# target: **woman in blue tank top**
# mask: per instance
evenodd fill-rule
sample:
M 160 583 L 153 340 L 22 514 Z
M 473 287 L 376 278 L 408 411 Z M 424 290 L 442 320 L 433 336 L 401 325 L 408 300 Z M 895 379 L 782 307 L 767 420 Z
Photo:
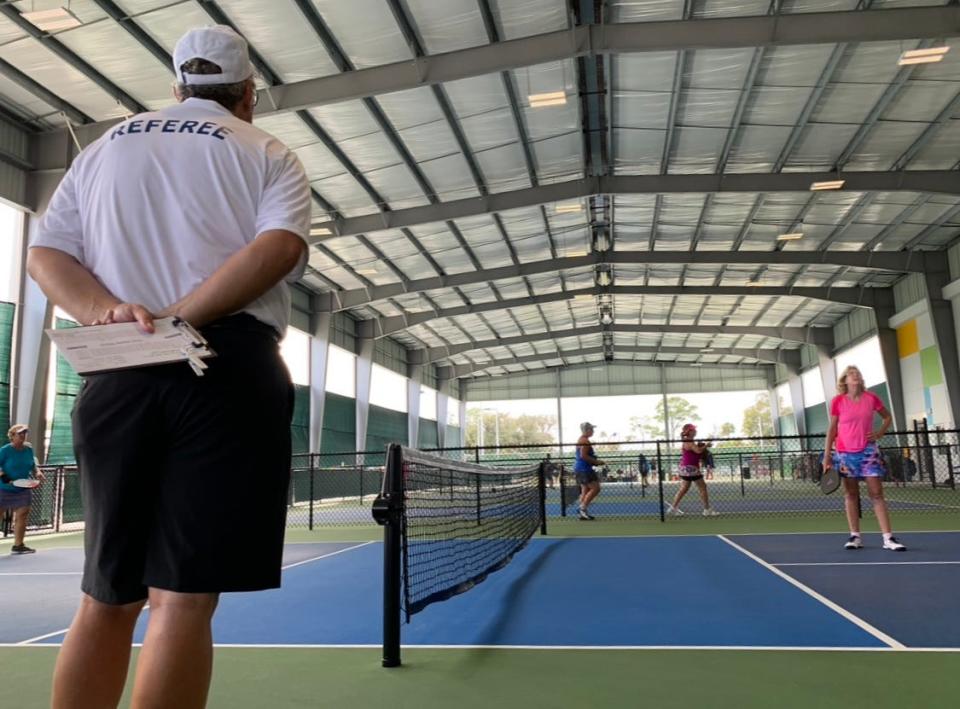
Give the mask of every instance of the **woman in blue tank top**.
M 602 466 L 604 462 L 596 457 L 590 438 L 594 432 L 593 424 L 585 422 L 580 425 L 581 435 L 577 442 L 575 450 L 574 473 L 581 490 L 578 519 L 590 522 L 596 518 L 589 513 L 589 505 L 600 492 L 600 483 L 598 475 L 594 470 L 594 466 Z

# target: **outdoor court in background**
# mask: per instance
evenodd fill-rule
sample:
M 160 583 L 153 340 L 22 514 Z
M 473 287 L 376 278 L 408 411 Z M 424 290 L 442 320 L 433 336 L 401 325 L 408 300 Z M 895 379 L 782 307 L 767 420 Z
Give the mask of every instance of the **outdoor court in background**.
M 960 695 L 960 531 L 903 532 L 911 550 L 902 554 L 881 551 L 878 533 L 866 534 L 867 549 L 846 553 L 836 520 L 806 519 L 803 533 L 784 533 L 785 520 L 750 520 L 750 528 L 768 533 L 739 534 L 739 520 L 680 519 L 666 524 L 552 521 L 550 536 L 534 538 L 508 565 L 465 594 L 430 606 L 403 627 L 403 668 L 380 668 L 382 547 L 377 527 L 349 528 L 321 533 L 292 532 L 286 551 L 283 589 L 255 594 L 225 594 L 213 627 L 218 650 L 210 707 L 402 706 L 421 707 L 626 707 L 630 706 L 779 707 L 954 707 Z M 54 654 L 77 604 L 82 555 L 78 535 L 38 540 L 36 556 L 10 556 L 0 545 L 0 657 L 24 707 L 45 706 Z M 913 527 L 949 527 L 950 516 L 932 520 L 928 512 Z

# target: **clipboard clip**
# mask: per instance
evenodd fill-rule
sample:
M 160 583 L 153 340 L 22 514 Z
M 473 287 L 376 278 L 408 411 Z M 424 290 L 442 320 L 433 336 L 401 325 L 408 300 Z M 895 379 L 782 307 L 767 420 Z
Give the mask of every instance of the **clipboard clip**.
M 173 321 L 173 325 L 188 342 L 185 346 L 181 348 L 181 352 L 186 358 L 189 365 L 197 377 L 204 377 L 204 372 L 209 366 L 203 361 L 202 356 L 209 356 L 211 352 L 208 346 L 208 341 L 191 325 L 186 321 L 176 316 Z
M 209 367 L 200 356 L 204 354 L 209 354 L 209 350 L 204 346 L 198 346 L 191 344 L 181 348 L 181 353 L 185 356 L 187 362 L 198 378 L 204 376 L 204 371 Z
M 190 342 L 191 346 L 195 348 L 204 348 L 208 346 L 208 341 L 191 325 L 186 321 L 178 317 L 174 317 L 173 322 L 173 326 L 177 328 Z

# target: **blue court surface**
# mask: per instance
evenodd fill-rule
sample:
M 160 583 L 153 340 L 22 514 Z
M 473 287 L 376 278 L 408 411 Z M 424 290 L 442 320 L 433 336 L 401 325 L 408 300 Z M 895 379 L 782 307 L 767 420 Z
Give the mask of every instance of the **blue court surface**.
M 881 551 L 879 534 L 866 535 L 867 549 L 843 551 L 841 534 L 791 534 L 661 537 L 535 538 L 508 565 L 465 594 L 427 607 L 402 629 L 404 645 L 445 646 L 575 647 L 820 648 L 835 649 L 932 648 L 960 650 L 960 613 L 956 613 L 956 590 L 960 585 L 960 532 L 916 532 L 902 535 L 910 549 L 905 554 Z M 369 646 L 381 643 L 381 543 L 293 543 L 286 548 L 283 589 L 251 594 L 225 594 L 215 619 L 214 640 L 220 645 Z M 46 549 L 35 555 L 0 557 L 0 594 L 6 600 L 0 622 L 0 644 L 59 644 L 76 607 L 82 561 L 80 549 Z M 142 638 L 146 613 L 136 634 Z

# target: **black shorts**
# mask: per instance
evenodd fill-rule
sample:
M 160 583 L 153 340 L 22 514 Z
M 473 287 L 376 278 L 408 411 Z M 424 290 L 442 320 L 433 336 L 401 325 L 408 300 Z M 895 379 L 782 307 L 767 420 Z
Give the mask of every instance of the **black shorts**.
M 703 475 L 700 471 L 699 466 L 680 465 L 679 476 L 681 480 L 693 482 L 703 479 Z
M 180 592 L 203 593 L 256 590 L 279 587 L 291 454 L 290 424 L 293 406 L 293 388 L 279 349 L 275 330 L 246 315 L 236 315 L 202 329 L 218 356 L 209 360 L 205 376 L 197 377 L 185 362 L 89 376 L 84 382 L 73 410 L 73 433 L 84 504 L 86 554 L 82 590 L 99 601 L 112 604 L 126 604 L 146 598 L 149 587 Z
M 583 472 L 575 472 L 575 477 L 578 484 L 585 485 L 599 481 L 599 477 L 595 471 L 587 471 Z

